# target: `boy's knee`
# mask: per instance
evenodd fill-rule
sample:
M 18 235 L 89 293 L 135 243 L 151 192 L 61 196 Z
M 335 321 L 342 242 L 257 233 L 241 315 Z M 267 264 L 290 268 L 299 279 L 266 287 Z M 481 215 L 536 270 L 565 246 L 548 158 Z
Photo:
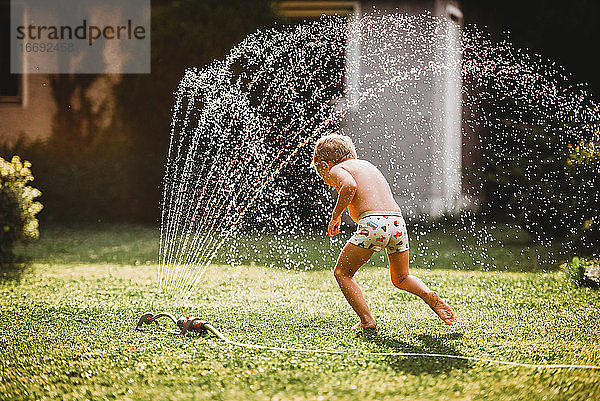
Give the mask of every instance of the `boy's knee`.
M 392 275 L 391 278 L 392 283 L 395 287 L 400 288 L 401 288 L 402 284 L 406 279 L 409 275 L 407 274 L 403 274 L 405 275 Z
M 337 280 L 339 281 L 341 279 L 348 278 L 352 278 L 352 275 L 340 268 L 336 267 L 333 272 L 336 279 Z

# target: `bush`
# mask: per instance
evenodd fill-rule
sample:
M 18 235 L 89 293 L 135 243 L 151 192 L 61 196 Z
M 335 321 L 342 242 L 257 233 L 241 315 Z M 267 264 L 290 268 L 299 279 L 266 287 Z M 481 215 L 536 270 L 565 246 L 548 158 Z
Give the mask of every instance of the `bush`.
M 484 151 L 485 166 L 483 177 L 488 200 L 487 213 L 502 221 L 508 219 L 518 224 L 529 232 L 537 239 L 547 240 L 560 239 L 566 246 L 583 255 L 592 255 L 600 252 L 600 134 L 597 128 L 590 125 L 581 128 L 582 132 L 575 136 L 566 124 L 549 123 L 544 125 L 508 125 L 487 140 L 491 142 Z
M 38 222 L 36 215 L 42 208 L 42 204 L 33 200 L 41 195 L 40 191 L 27 184 L 34 179 L 30 169 L 31 165 L 28 161 L 22 162 L 18 156 L 13 156 L 10 162 L 0 158 L 0 258 L 5 260 L 11 256 L 13 247 L 18 240 L 36 239 L 39 235 Z
M 578 286 L 585 286 L 594 288 L 598 288 L 600 285 L 600 259 L 589 259 L 574 257 L 566 266 L 566 273 L 568 278 Z
M 578 220 L 573 233 L 575 243 L 578 249 L 594 253 L 600 252 L 600 130 L 597 129 L 591 139 L 582 141 L 575 146 L 569 146 L 570 152 L 567 162 L 567 170 L 573 186 L 579 189 L 578 193 L 573 199 L 572 207 Z

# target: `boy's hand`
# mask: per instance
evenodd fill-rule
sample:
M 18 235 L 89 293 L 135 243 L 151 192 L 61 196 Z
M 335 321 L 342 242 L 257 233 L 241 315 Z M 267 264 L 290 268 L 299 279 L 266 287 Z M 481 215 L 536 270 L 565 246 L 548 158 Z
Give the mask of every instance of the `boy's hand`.
M 328 230 L 328 234 L 330 238 L 338 234 L 339 234 L 340 230 L 341 220 L 341 216 L 336 218 L 332 217 L 329 223 Z

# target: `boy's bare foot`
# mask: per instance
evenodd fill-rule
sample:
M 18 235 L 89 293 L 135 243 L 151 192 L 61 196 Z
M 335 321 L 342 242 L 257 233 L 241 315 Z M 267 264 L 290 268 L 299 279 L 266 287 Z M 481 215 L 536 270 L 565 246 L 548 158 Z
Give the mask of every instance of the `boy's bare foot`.
M 434 292 L 430 292 L 427 296 L 427 300 L 426 302 L 435 313 L 439 316 L 442 321 L 448 325 L 452 324 L 454 320 L 454 315 L 452 309 L 440 298 L 438 294 Z
M 359 321 L 356 325 L 353 326 L 353 329 L 357 330 L 362 329 L 374 329 L 376 328 L 376 324 L 375 322 L 367 324 L 363 324 L 363 323 Z

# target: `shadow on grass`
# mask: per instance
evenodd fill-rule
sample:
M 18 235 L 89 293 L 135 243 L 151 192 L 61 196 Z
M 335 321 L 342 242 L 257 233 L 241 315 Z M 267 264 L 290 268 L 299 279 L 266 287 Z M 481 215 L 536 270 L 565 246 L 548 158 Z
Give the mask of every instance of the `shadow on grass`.
M 376 331 L 363 331 L 357 335 L 365 340 L 380 346 L 383 352 L 413 353 L 420 354 L 442 354 L 447 355 L 464 356 L 453 346 L 452 341 L 462 339 L 463 333 L 450 333 L 437 336 L 422 334 L 417 337 L 423 345 L 418 346 L 395 339 L 381 334 Z M 455 369 L 464 369 L 468 368 L 472 365 L 468 360 L 442 357 L 416 356 L 387 356 L 383 358 L 389 365 L 393 369 L 398 372 L 403 372 L 415 375 L 419 375 L 424 373 L 431 374 L 437 374 L 446 373 Z

